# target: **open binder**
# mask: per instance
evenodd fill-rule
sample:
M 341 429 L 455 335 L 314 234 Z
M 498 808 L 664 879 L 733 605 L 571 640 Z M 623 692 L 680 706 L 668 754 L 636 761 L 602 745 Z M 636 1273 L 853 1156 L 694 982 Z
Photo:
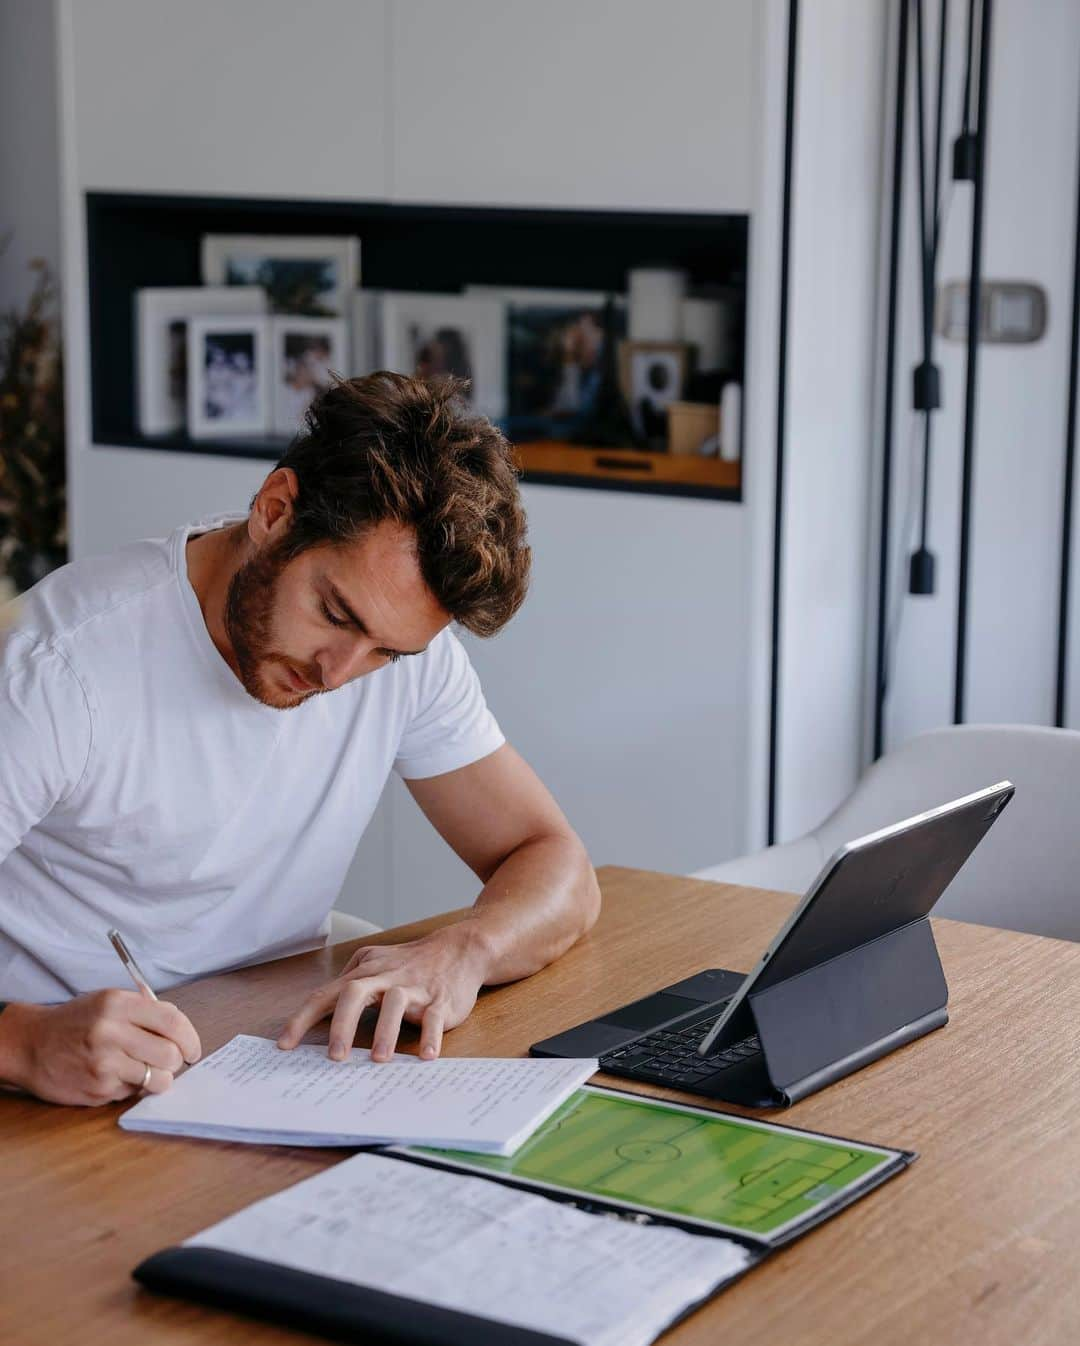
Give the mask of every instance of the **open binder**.
M 917 1157 L 913 1152 L 874 1146 L 587 1085 L 512 1158 L 397 1148 L 378 1151 L 379 1158 L 528 1191 L 584 1211 L 648 1226 L 673 1228 L 706 1238 L 722 1238 L 745 1251 L 738 1264 L 675 1312 L 651 1336 L 666 1330 L 768 1257 L 904 1170 Z M 478 1346 L 587 1341 L 587 1336 L 558 1335 L 359 1284 L 222 1247 L 184 1245 L 154 1254 L 136 1268 L 133 1276 L 148 1288 L 342 1339 L 415 1344 L 474 1343 Z M 573 1155 L 580 1135 L 582 1155 L 603 1148 L 605 1126 L 624 1154 L 635 1145 L 674 1148 L 662 1138 L 670 1133 L 683 1148 L 679 1159 L 696 1164 L 685 1190 L 700 1191 L 702 1167 L 717 1150 L 720 1131 L 732 1132 L 731 1155 L 746 1155 L 752 1131 L 762 1159 L 744 1158 L 743 1169 L 716 1167 L 717 1195 L 708 1197 L 715 1212 L 747 1211 L 742 1228 L 723 1219 L 703 1219 L 692 1201 L 663 1210 L 641 1198 L 637 1169 L 646 1172 L 657 1156 L 640 1153 L 642 1164 L 626 1161 L 628 1199 L 612 1195 L 610 1175 L 591 1181 Z M 634 1141 L 635 1113 L 641 1113 L 644 1140 Z M 566 1180 L 557 1179 L 558 1155 L 565 1156 Z M 700 1133 L 699 1152 L 690 1153 Z

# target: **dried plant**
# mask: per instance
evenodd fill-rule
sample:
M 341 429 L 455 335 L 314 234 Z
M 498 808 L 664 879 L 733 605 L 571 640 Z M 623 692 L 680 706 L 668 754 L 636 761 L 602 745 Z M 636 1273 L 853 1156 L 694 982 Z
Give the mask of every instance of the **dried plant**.
M 28 264 L 35 273 L 33 290 L 23 310 L 14 307 L 0 314 L 0 573 L 9 573 L 17 589 L 25 589 L 66 560 L 66 476 L 61 347 L 56 285 L 46 261 L 35 259 Z

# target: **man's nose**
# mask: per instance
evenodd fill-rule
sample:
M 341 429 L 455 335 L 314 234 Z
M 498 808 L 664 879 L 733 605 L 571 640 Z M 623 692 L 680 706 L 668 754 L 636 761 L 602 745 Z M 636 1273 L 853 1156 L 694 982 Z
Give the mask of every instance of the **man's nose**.
M 316 657 L 316 662 L 319 668 L 323 686 L 329 690 L 333 690 L 363 673 L 372 653 L 373 645 L 368 639 L 347 641 L 321 651 Z

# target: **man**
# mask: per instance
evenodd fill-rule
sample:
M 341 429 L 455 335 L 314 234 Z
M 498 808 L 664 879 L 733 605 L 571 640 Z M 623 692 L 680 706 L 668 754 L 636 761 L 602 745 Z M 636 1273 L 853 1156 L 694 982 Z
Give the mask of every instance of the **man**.
M 123 974 L 105 934 L 114 925 L 128 937 L 154 989 L 323 941 L 330 908 L 391 768 L 398 770 L 431 823 L 485 884 L 467 918 L 418 941 L 357 950 L 340 977 L 313 992 L 283 1027 L 279 1045 L 291 1049 L 315 1022 L 330 1015 L 330 1056 L 345 1059 L 364 1008 L 379 1006 L 372 1054 L 389 1060 L 404 1020 L 420 1025 L 420 1056 L 437 1056 L 443 1032 L 468 1016 L 480 987 L 525 977 L 564 953 L 597 918 L 599 892 L 583 846 L 538 778 L 502 738 L 451 622 L 484 636 L 500 630 L 524 600 L 530 562 L 510 446 L 496 429 L 461 406 L 457 386 L 381 373 L 335 385 L 312 405 L 306 426 L 257 493 L 247 518 L 221 520 L 65 567 L 32 589 L 0 659 L 0 1002 L 0 1080 L 53 1101 L 88 1105 L 168 1088 L 177 1069 L 201 1054 L 196 1029 L 177 1008 L 117 985 Z

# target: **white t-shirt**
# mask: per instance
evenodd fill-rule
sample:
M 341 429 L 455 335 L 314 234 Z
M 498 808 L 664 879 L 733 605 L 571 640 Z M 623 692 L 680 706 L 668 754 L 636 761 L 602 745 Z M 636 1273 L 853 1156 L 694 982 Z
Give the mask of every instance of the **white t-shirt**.
M 105 933 L 112 925 L 122 930 L 153 987 L 160 988 L 216 970 L 310 947 L 325 939 L 331 907 L 392 768 L 405 778 L 438 776 L 488 756 L 504 742 L 461 643 L 445 629 L 425 651 L 282 712 L 251 698 L 213 644 L 186 569 L 187 536 L 232 520 L 213 520 L 61 568 L 30 591 L 0 654 L 0 1000 L 54 1001 L 126 980 Z

